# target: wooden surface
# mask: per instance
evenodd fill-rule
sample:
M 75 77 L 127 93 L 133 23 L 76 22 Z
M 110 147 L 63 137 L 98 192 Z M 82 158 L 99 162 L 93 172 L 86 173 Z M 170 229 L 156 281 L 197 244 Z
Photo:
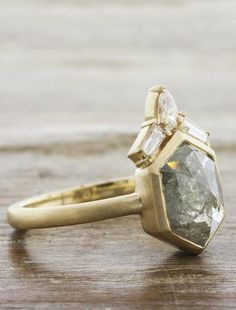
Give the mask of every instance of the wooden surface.
M 0 218 L 0 309 L 232 309 L 236 309 L 236 214 L 235 210 L 236 142 L 236 94 L 235 90 L 236 68 L 236 5 L 235 1 L 177 1 L 122 1 L 72 1 L 0 0 Z M 135 168 L 125 156 L 143 118 L 144 101 L 148 87 L 158 83 L 165 83 L 172 92 L 181 110 L 187 111 L 191 117 L 212 133 L 212 140 L 218 154 L 224 190 L 227 215 L 224 224 L 205 252 L 199 257 L 188 256 L 150 237 L 143 232 L 138 217 L 134 216 L 74 227 L 30 231 L 24 234 L 17 233 L 7 224 L 5 216 L 8 205 L 22 198 L 56 189 L 91 181 L 102 180 L 133 174 Z

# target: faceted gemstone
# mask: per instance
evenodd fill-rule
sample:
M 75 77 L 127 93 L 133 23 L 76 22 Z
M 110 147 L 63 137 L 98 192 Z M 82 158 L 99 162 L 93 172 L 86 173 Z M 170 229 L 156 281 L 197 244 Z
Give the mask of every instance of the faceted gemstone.
M 208 140 L 208 133 L 205 131 L 195 123 L 187 117 L 185 117 L 184 124 L 183 124 L 185 128 L 186 128 L 188 133 L 194 137 L 204 142 L 205 144 Z
M 151 155 L 155 153 L 157 151 L 165 137 L 163 130 L 155 123 L 153 123 L 149 130 L 144 142 L 142 149 L 146 155 Z
M 166 90 L 162 92 L 159 97 L 159 109 L 160 123 L 166 125 L 166 127 L 170 130 L 172 130 L 177 124 L 177 118 L 178 112 L 176 104 L 172 96 L 169 91 Z
M 223 204 L 223 199 L 221 185 L 214 161 L 205 153 L 190 144 L 183 143 L 169 159 L 161 170 L 163 187 L 165 199 L 167 214 L 171 230 L 178 235 L 194 243 L 203 247 L 216 230 L 223 218 L 224 209 Z

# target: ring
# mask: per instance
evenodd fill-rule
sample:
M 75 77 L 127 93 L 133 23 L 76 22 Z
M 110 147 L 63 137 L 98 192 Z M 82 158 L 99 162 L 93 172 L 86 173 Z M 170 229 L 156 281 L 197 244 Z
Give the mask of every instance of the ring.
M 145 106 L 145 118 L 138 135 L 127 156 L 136 164 L 136 172 L 134 177 L 115 180 L 98 184 L 90 184 L 63 190 L 27 199 L 14 204 L 8 208 L 8 221 L 15 229 L 24 230 L 38 228 L 45 228 L 79 224 L 136 214 L 140 216 L 141 221 L 144 231 L 150 235 L 189 253 L 199 254 L 204 250 L 222 222 L 224 217 L 224 207 L 222 189 L 214 150 L 210 146 L 209 134 L 188 118 L 184 112 L 178 111 L 175 101 L 169 91 L 163 86 L 154 86 L 149 90 Z

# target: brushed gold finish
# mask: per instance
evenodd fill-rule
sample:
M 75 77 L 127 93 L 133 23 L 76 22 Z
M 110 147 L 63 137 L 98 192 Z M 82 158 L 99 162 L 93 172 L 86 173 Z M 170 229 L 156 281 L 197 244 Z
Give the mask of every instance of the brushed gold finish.
M 158 108 L 158 101 L 160 93 L 165 89 L 165 86 L 161 85 L 157 85 L 150 88 L 146 99 L 145 106 L 145 121 L 148 121 L 157 119 L 158 115 L 157 116 Z
M 133 178 L 127 178 L 99 184 L 91 184 L 69 189 L 58 191 L 24 200 L 9 207 L 8 212 L 8 221 L 15 229 L 23 230 L 37 228 L 44 228 L 79 224 L 134 214 L 140 214 L 142 206 L 140 200 L 139 194 L 134 192 L 135 188 L 135 184 Z
M 181 249 L 192 254 L 200 254 L 206 247 L 210 240 L 207 243 L 204 247 L 198 245 L 175 234 L 170 227 L 167 215 L 165 201 L 162 184 L 160 171 L 170 157 L 183 142 L 186 142 L 198 148 L 210 156 L 215 162 L 217 167 L 216 157 L 215 153 L 209 146 L 187 134 L 177 131 L 168 142 L 161 150 L 154 162 L 150 165 L 144 168 L 140 168 L 136 169 L 136 190 L 140 195 L 143 205 L 141 220 L 145 232 L 159 239 L 176 246 Z
M 202 252 L 212 237 L 208 240 L 207 244 L 203 247 L 196 244 L 179 236 L 172 231 L 168 220 L 162 183 L 162 177 L 160 171 L 170 157 L 183 142 L 187 143 L 194 146 L 209 155 L 214 161 L 217 168 L 216 156 L 213 150 L 208 143 L 204 143 L 183 131 L 181 123 L 186 113 L 180 112 L 179 117 L 180 122 L 170 136 L 167 135 L 164 141 L 155 156 L 145 158 L 140 146 L 148 131 L 153 122 L 158 122 L 158 100 L 160 93 L 165 89 L 162 85 L 152 87 L 148 94 L 145 107 L 145 119 L 140 132 L 128 155 L 128 157 L 134 161 L 137 167 L 135 175 L 135 178 L 126 178 L 98 184 L 91 184 L 70 189 L 63 190 L 31 198 L 15 204 L 9 207 L 8 212 L 8 221 L 14 228 L 22 230 L 36 228 L 45 228 L 86 223 L 101 220 L 135 214 L 140 215 L 141 221 L 144 231 L 150 235 L 173 245 L 187 252 L 194 254 L 198 254 Z

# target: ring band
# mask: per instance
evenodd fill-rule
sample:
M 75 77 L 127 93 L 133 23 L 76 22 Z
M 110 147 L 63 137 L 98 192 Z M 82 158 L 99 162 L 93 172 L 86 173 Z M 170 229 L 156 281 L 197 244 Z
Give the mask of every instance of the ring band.
M 151 87 L 148 94 L 145 107 L 145 118 L 138 135 L 127 156 L 136 164 L 135 178 L 126 178 L 98 184 L 91 184 L 55 192 L 24 200 L 13 205 L 8 208 L 8 221 L 14 228 L 23 230 L 35 228 L 45 228 L 78 224 L 102 220 L 129 215 L 138 214 L 145 232 L 152 236 L 175 246 L 189 253 L 198 254 L 204 250 L 224 219 L 224 207 L 222 191 L 215 152 L 210 145 L 209 134 L 189 119 L 184 112 L 179 112 L 172 96 L 163 85 Z
M 142 207 L 139 195 L 135 192 L 135 184 L 134 179 L 125 178 L 116 180 L 109 182 L 97 184 L 90 184 L 78 187 L 58 191 L 24 200 L 9 207 L 8 212 L 8 222 L 15 228 L 21 230 L 40 228 L 45 228 L 72 225 L 86 223 L 134 214 L 140 214 Z

